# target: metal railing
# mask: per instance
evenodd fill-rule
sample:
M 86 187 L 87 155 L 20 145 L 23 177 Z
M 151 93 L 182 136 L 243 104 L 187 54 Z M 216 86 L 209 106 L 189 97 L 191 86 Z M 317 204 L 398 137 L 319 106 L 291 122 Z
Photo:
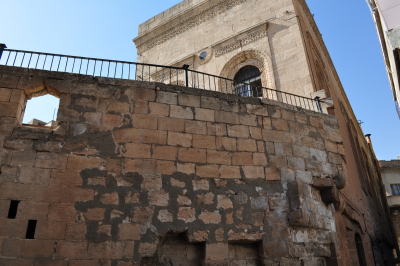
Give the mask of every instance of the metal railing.
M 133 62 L 109 60 L 103 59 L 54 54 L 29 51 L 7 49 L 4 44 L 0 44 L 0 65 L 20 67 L 43 70 L 88 75 L 102 77 L 144 81 L 163 83 L 213 91 L 218 91 L 223 93 L 240 95 L 246 97 L 256 97 L 269 99 L 296 106 L 322 113 L 321 103 L 318 97 L 314 99 L 309 98 L 285 92 L 259 86 L 255 86 L 247 83 L 238 83 L 233 80 L 189 69 L 189 64 L 182 67 L 166 66 Z

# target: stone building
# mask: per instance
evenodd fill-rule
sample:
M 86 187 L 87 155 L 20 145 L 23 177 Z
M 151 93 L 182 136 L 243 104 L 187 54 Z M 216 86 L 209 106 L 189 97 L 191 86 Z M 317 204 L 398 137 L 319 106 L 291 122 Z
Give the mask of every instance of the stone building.
M 397 160 L 385 161 L 379 161 L 380 169 L 383 183 L 385 187 L 388 204 L 390 209 L 390 213 L 395 229 L 398 243 L 400 240 L 400 218 L 399 214 L 400 208 L 400 190 L 399 192 L 400 184 L 400 155 Z
M 303 0 L 187 0 L 142 24 L 136 40 L 140 62 L 176 66 L 188 65 L 191 70 L 222 76 L 236 82 L 215 85 L 216 91 L 207 90 L 200 76 L 185 77 L 185 71 L 176 70 L 177 85 L 165 84 L 158 71 L 146 73 L 154 79 L 144 80 L 144 68 L 136 72 L 135 80 L 110 78 L 0 65 L 0 137 L 1 157 L 0 192 L 0 265 L 60 265 L 64 266 L 97 265 L 117 266 L 135 265 L 394 265 L 393 251 L 397 248 L 394 234 L 387 212 L 387 205 L 376 170 L 377 165 L 372 146 L 366 140 L 353 112 L 311 13 Z M 60 99 L 56 129 L 21 125 L 27 99 L 50 93 Z M 323 113 L 283 103 L 279 91 L 309 97 L 318 96 L 323 99 Z M 241 90 L 247 83 L 265 87 L 260 90 Z
M 396 110 L 400 119 L 400 16 L 398 15 L 400 12 L 400 6 L 398 1 L 382 0 L 366 0 L 371 12 L 378 36 L 386 69 L 396 108 Z

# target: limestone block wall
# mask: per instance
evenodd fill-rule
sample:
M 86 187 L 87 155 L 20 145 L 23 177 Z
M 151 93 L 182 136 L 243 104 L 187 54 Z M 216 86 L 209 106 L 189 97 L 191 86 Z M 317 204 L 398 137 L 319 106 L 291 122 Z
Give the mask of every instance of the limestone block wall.
M 334 207 L 338 191 L 334 183 L 342 173 L 338 150 L 341 140 L 336 117 L 303 110 L 276 102 L 181 87 L 154 83 L 120 80 L 6 67 L 0 68 L 1 163 L 0 190 L 0 265 L 119 265 L 325 265 L 325 260 L 334 256 L 332 250 L 338 249 Z M 27 98 L 47 92 L 60 97 L 60 106 L 57 118 L 59 126 L 55 129 L 22 126 L 20 117 Z M 17 107 L 11 108 L 15 99 L 7 95 L 20 95 Z
M 139 36 L 134 39 L 138 52 L 138 61 L 148 63 L 164 65 L 172 65 L 181 67 L 187 63 L 191 69 L 232 79 L 240 68 L 247 65 L 257 66 L 263 74 L 262 86 L 308 97 L 315 91 L 308 64 L 305 47 L 292 0 L 277 1 L 269 0 L 228 0 L 190 1 L 186 0 L 152 18 L 139 26 Z M 202 60 L 198 57 L 203 50 L 208 54 L 206 59 Z

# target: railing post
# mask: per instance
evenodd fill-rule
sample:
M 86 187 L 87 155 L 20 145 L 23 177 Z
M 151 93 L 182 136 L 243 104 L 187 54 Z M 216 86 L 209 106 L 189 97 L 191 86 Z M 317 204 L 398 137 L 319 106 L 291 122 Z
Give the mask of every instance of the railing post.
M 184 64 L 182 68 L 184 69 L 185 73 L 185 87 L 189 87 L 189 83 L 188 74 L 189 65 Z
M 320 98 L 319 96 L 316 96 L 315 99 L 317 106 L 319 112 L 322 113 L 323 113 L 321 105 Z
M 8 47 L 4 44 L 0 43 L 0 59 L 1 61 L 2 54 L 5 48 L 6 48 Z

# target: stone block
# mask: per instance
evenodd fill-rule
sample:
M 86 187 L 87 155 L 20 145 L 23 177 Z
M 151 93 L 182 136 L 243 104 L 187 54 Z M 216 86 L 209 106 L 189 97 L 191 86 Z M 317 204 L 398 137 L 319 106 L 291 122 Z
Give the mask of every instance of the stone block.
M 142 185 L 142 190 L 146 191 L 147 190 L 151 191 L 153 190 L 157 191 L 162 189 L 162 182 L 161 177 L 157 176 L 149 175 L 145 175 L 144 178 Z
M 209 181 L 205 179 L 202 179 L 198 180 L 194 179 L 192 182 L 193 188 L 194 191 L 201 190 L 207 190 L 208 192 L 209 188 Z
M 281 180 L 280 171 L 279 169 L 275 168 L 273 168 L 265 167 L 265 177 L 267 181 L 277 181 Z
M 11 96 L 12 90 L 13 89 L 1 88 L 0 89 L 0 102 L 9 102 Z
M 206 260 L 219 261 L 228 259 L 229 250 L 228 245 L 227 243 L 215 243 L 213 244 L 207 244 L 206 247 Z
M 54 203 L 49 205 L 48 218 L 49 221 L 58 221 L 63 222 L 61 221 L 70 222 L 74 222 L 75 220 L 76 212 L 74 206 L 74 204 L 64 203 Z
M 60 202 L 63 203 L 68 203 L 83 202 L 93 200 L 94 196 L 94 190 L 88 189 L 78 188 L 68 187 L 65 187 L 61 188 Z
M 8 219 L 0 219 L 1 224 L 0 231 L 0 237 L 15 237 L 23 239 L 26 235 L 26 229 L 28 224 L 28 220 Z
M 216 164 L 227 165 L 231 165 L 231 157 L 229 152 L 224 151 L 208 150 L 207 153 L 207 163 Z
M 80 120 L 80 114 L 79 112 L 72 109 L 63 108 L 59 108 L 57 114 L 57 121 L 62 122 L 72 122 L 72 123 L 81 121 Z
M 193 148 L 207 149 L 211 149 L 215 150 L 216 148 L 216 143 L 215 136 L 200 135 L 194 134 L 193 137 Z
M 162 222 L 165 223 L 169 222 L 173 222 L 173 215 L 167 210 L 161 210 L 160 209 L 159 214 L 157 218 Z
M 28 167 L 22 167 L 21 166 L 19 175 L 18 180 L 21 183 L 27 184 L 48 185 L 50 184 L 50 181 L 51 169 L 34 168 Z
M 258 140 L 262 140 L 263 139 L 262 135 L 262 131 L 261 128 L 255 127 L 250 127 L 250 132 L 251 138 Z
M 240 168 L 239 166 L 229 166 L 221 165 L 219 171 L 219 176 L 220 178 L 231 179 L 241 179 Z
M 178 162 L 177 167 L 177 171 L 183 173 L 191 175 L 189 174 L 195 174 L 195 167 L 196 165 L 191 163 L 183 164 L 179 164 Z
M 191 147 L 192 145 L 192 136 L 191 134 L 187 134 L 176 132 L 171 131 L 169 132 L 168 133 L 168 145 L 173 146 L 187 147 Z
M 57 242 L 56 253 L 56 258 L 59 259 L 83 259 L 87 258 L 87 254 L 88 244 L 86 241 L 64 241 L 62 240 Z
M 18 118 L 22 111 L 22 108 L 20 104 L 18 103 L 5 102 L 1 102 L 2 107 L 0 110 L 0 117 L 9 117 Z
M 221 111 L 215 111 L 215 122 L 230 124 L 240 124 L 239 115 L 236 113 Z
M 132 122 L 132 124 L 134 128 L 147 129 L 157 129 L 158 126 L 158 122 L 157 117 L 155 117 L 147 115 L 138 114 L 134 114 L 131 116 Z
M 104 114 L 102 121 L 102 125 L 106 127 L 114 128 L 115 127 L 120 127 L 122 124 L 122 117 L 121 115 L 111 114 Z
M 35 167 L 38 168 L 56 169 L 61 170 L 65 170 L 66 168 L 68 155 L 45 152 L 38 152 L 36 158 L 35 163 Z
M 136 158 L 151 158 L 151 145 L 146 144 L 134 143 L 127 143 L 125 147 L 126 149 L 125 153 L 125 157 Z
M 242 125 L 246 125 L 256 127 L 258 126 L 257 116 L 255 115 L 245 114 L 243 115 L 239 115 L 240 123 Z
M 0 179 L 0 183 L 11 182 L 15 182 L 17 181 L 18 173 L 18 167 L 12 167 L 4 165 L 1 168 Z
M 153 159 L 168 160 L 175 161 L 177 155 L 178 149 L 177 147 L 165 146 L 155 146 L 154 144 L 153 149 L 153 153 L 152 155 Z
M 269 116 L 267 108 L 262 105 L 255 105 L 247 104 L 246 106 L 248 114 L 254 114 L 262 116 Z
M 197 166 L 196 167 L 196 175 L 200 177 L 213 178 L 218 178 L 219 176 L 219 170 L 218 165 L 207 164 L 209 165 Z
M 216 136 L 216 149 L 218 150 L 235 151 L 237 150 L 236 141 L 236 139 L 235 138 L 231 138 L 223 137 L 218 136 L 217 138 Z
M 159 206 L 168 206 L 169 200 L 169 194 L 164 192 L 155 191 L 151 191 L 150 193 L 149 191 L 149 199 L 150 205 Z
M 207 134 L 207 126 L 206 122 L 196 121 L 186 120 L 185 123 L 185 131 L 186 133 L 195 134 Z
M 195 211 L 195 209 L 188 207 L 179 207 L 179 210 L 177 215 L 177 219 L 180 220 L 184 221 L 186 223 L 190 223 L 196 220 Z
M 118 225 L 119 231 L 119 240 L 140 240 L 140 235 L 141 225 L 139 224 L 127 224 L 123 223 Z
M 246 178 L 250 179 L 261 178 L 265 178 L 264 169 L 264 167 L 260 166 L 242 166 L 243 171 Z
M 166 145 L 167 143 L 167 131 L 142 129 L 143 141 L 143 143 L 147 143 L 156 144 Z
M 190 107 L 186 107 L 180 106 L 171 105 L 170 108 L 170 117 L 172 117 L 182 119 L 193 119 L 194 117 L 194 115 L 192 110 Z
M 85 223 L 68 223 L 67 226 L 65 233 L 65 239 L 68 240 L 76 241 L 77 240 L 85 240 L 85 236 L 87 232 L 87 227 Z M 103 216 L 101 216 L 101 218 L 94 220 L 101 220 Z M 103 208 L 103 212 L 104 214 L 104 210 Z
M 182 93 L 178 94 L 178 104 L 184 106 L 196 107 L 200 107 L 200 96 L 191 95 L 187 94 L 183 94 Z
M 199 108 L 195 108 L 195 119 L 198 120 L 210 122 L 214 122 L 215 120 L 215 115 L 214 110 Z
M 156 170 L 156 163 L 154 160 L 138 159 L 129 160 L 131 159 L 125 159 L 124 162 L 124 169 L 125 173 L 132 172 L 136 172 L 146 174 L 154 174 Z
M 158 120 L 158 129 L 160 130 L 173 131 L 180 132 L 184 132 L 185 128 L 185 120 L 177 118 L 161 117 L 159 117 Z M 156 126 L 155 130 L 157 128 Z
M 106 164 L 105 160 L 96 157 L 92 157 L 76 156 L 72 155 L 68 157 L 67 168 L 67 170 L 79 170 L 88 169 L 99 168 L 99 169 Z
M 254 164 L 253 159 L 252 153 L 246 152 L 234 152 L 232 156 L 232 164 L 235 165 L 246 165 L 250 166 Z
M 270 165 L 276 168 L 286 168 L 288 164 L 287 161 L 287 157 L 284 155 L 270 155 L 269 158 Z
M 249 136 L 249 128 L 248 126 L 238 125 L 234 125 L 232 126 L 228 125 L 227 128 L 228 135 L 229 137 L 240 138 L 248 138 Z
M 157 161 L 157 172 L 161 174 L 170 175 L 171 175 L 178 170 L 177 169 L 174 162 L 170 161 L 159 161 L 161 160 Z
M 152 102 L 155 101 L 156 97 L 156 93 L 154 89 L 153 90 L 140 88 L 135 88 L 131 89 L 131 98 L 134 100 L 140 100 Z
M 33 259 L 50 259 L 54 256 L 55 241 L 53 240 L 30 239 L 21 239 L 20 250 L 20 257 L 22 258 Z
M 199 219 L 205 224 L 217 224 L 221 223 L 221 215 L 219 212 L 219 211 L 210 212 L 205 210 L 203 210 L 199 216 Z
M 88 220 L 101 220 L 105 217 L 104 216 L 105 209 L 101 208 L 88 208 L 86 213 L 84 213 L 85 218 Z
M 313 186 L 319 189 L 322 189 L 335 186 L 334 180 L 330 178 L 325 178 L 313 177 L 312 180 L 313 181 L 312 184 Z
M 266 129 L 262 129 L 263 140 L 265 141 L 272 142 L 284 142 L 285 132 L 281 131 L 271 130 Z
M 22 201 L 18 204 L 18 209 L 16 219 L 25 220 L 38 220 L 43 221 L 47 220 L 47 216 L 49 211 L 49 203 L 44 202 Z
M 132 128 L 126 128 L 122 129 L 118 129 L 114 131 L 114 135 L 116 140 L 118 143 L 135 142 L 140 142 L 141 140 L 141 131 L 140 129 Z
M 207 162 L 207 157 L 206 150 L 201 149 L 185 148 L 179 148 L 178 159 L 183 162 L 205 163 Z
M 289 132 L 289 127 L 287 121 L 279 119 L 272 119 L 272 128 L 279 131 L 284 131 Z
M 14 151 L 13 153 L 12 160 L 11 162 L 12 166 L 27 167 L 33 167 L 36 159 L 36 152 L 34 151 Z
M 98 243 L 89 243 L 88 251 L 88 258 L 93 259 L 122 259 L 123 257 L 123 247 L 124 243 L 120 241 L 110 242 L 112 241 L 108 242 Z
M 218 195 L 217 198 L 217 209 L 229 209 L 233 208 L 233 204 L 231 200 L 228 196 L 224 195 Z
M 304 170 L 306 169 L 305 164 L 305 162 L 303 158 L 289 156 L 288 159 L 288 167 L 292 169 L 299 170 Z
M 216 110 L 220 110 L 221 107 L 220 100 L 219 98 L 213 97 L 201 96 L 201 108 L 211 109 Z
M 239 138 L 237 141 L 237 149 L 240 151 L 257 152 L 257 148 L 256 141 L 252 139 L 245 139 Z
M 157 95 L 156 102 L 161 103 L 163 103 L 173 105 L 177 105 L 177 95 L 178 94 L 169 92 L 161 91 L 157 91 Z
M 166 104 L 151 102 L 148 105 L 148 107 L 150 111 L 150 115 L 157 116 L 168 117 L 169 115 L 169 113 L 170 105 Z
M 82 185 L 82 179 L 80 175 L 79 171 L 67 170 L 61 170 L 53 169 L 51 172 L 50 186 L 57 186 L 74 187 L 78 187 Z

